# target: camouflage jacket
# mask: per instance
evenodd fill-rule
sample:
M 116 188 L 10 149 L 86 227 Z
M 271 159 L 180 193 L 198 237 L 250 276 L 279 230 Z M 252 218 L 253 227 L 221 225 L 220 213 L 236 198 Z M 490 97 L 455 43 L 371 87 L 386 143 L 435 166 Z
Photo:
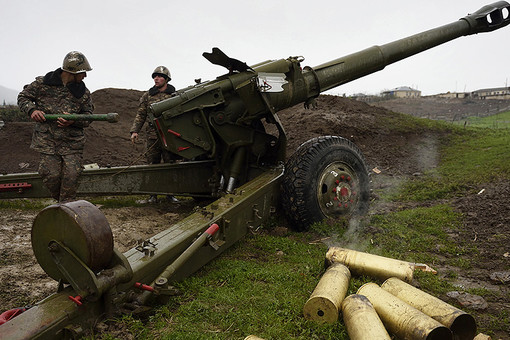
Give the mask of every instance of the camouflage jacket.
M 160 92 L 158 88 L 154 86 L 148 91 L 144 93 L 140 99 L 136 117 L 135 118 L 131 128 L 130 133 L 134 132 L 139 133 L 147 119 L 148 118 L 149 108 L 152 103 L 158 102 L 173 96 L 172 95 L 175 91 L 175 87 L 167 83 L 167 87 L 164 92 Z M 157 138 L 156 130 L 152 121 L 149 120 L 146 129 L 147 134 L 147 138 Z
M 23 91 L 18 95 L 18 107 L 29 116 L 35 110 L 40 110 L 47 114 L 61 114 L 65 112 L 77 114 L 92 114 L 94 108 L 91 99 L 90 93 L 83 82 L 64 86 L 60 77 L 62 70 L 58 68 L 56 71 L 50 72 L 43 77 L 37 77 L 35 81 L 25 87 Z M 91 123 L 87 121 L 76 121 L 71 125 L 67 127 L 58 127 L 56 121 L 46 121 L 44 122 L 36 122 L 32 138 L 31 148 L 41 153 L 62 155 L 78 153 L 82 153 L 85 142 L 84 128 Z

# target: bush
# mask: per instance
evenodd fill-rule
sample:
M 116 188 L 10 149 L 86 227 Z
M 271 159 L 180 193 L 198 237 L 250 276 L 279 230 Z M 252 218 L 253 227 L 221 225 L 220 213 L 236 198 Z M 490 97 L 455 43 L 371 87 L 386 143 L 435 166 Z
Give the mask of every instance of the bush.
M 29 117 L 25 114 L 15 105 L 6 105 L 4 106 L 0 106 L 0 120 L 7 122 L 26 121 L 30 121 Z

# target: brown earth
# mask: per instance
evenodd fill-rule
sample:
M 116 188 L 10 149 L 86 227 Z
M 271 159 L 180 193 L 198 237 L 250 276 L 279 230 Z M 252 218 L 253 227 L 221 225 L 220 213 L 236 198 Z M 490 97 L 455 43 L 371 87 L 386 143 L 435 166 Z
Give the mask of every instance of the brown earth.
M 323 95 L 318 98 L 318 109 L 305 110 L 301 104 L 278 113 L 288 136 L 288 156 L 303 142 L 318 135 L 340 135 L 355 142 L 365 155 L 369 169 L 378 170 L 379 174 L 372 170 L 373 188 L 391 190 L 403 179 L 412 176 L 417 176 L 437 165 L 440 136 L 426 131 L 403 133 L 381 129 L 376 122 L 378 118 L 399 116 L 387 109 L 340 97 Z M 460 243 L 475 246 L 480 250 L 478 256 L 460 255 L 471 264 L 467 270 L 445 266 L 448 261 L 439 259 L 434 265 L 441 276 L 448 271 L 456 272 L 455 284 L 462 290 L 470 288 L 485 288 L 491 293 L 484 297 L 489 307 L 480 311 L 475 311 L 477 322 L 482 329 L 491 330 L 496 328 L 489 324 L 489 315 L 507 315 L 510 308 L 508 281 L 503 283 L 490 279 L 495 273 L 508 271 L 510 267 L 509 241 L 510 231 L 510 181 L 501 181 L 497 183 L 482 183 L 473 191 L 477 193 L 452 200 L 448 203 L 465 216 L 463 230 L 450 234 L 452 238 Z M 31 251 L 30 236 L 31 224 L 37 212 L 2 208 L 0 215 L 0 308 L 4 310 L 28 303 L 34 303 L 55 290 L 57 284 L 48 278 L 36 262 Z M 129 128 L 133 120 L 141 92 L 136 90 L 105 89 L 94 92 L 92 96 L 98 113 L 118 112 L 121 120 L 116 125 L 96 121 L 85 131 L 88 139 L 84 154 L 85 163 L 96 163 L 102 166 L 115 166 L 144 163 L 142 143 L 133 147 L 129 139 Z M 138 239 L 145 239 L 163 230 L 193 209 L 195 203 L 191 200 L 175 204 L 162 204 L 140 207 L 102 209 L 113 230 L 116 248 L 122 251 L 132 248 Z M 0 131 L 0 173 L 31 172 L 37 170 L 38 154 L 29 149 L 32 123 L 8 123 Z M 372 213 L 393 211 L 405 208 L 405 203 L 385 203 L 373 195 Z M 494 338 L 510 339 L 510 329 L 504 331 L 494 331 Z M 440 297 L 451 303 L 455 301 L 446 297 Z M 425 202 L 429 206 L 435 202 Z

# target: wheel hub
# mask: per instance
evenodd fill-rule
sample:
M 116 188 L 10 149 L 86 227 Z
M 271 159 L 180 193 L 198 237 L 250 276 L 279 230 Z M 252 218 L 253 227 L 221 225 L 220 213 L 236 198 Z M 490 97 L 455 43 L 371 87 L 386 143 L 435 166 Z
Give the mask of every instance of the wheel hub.
M 324 169 L 320 178 L 320 182 L 318 188 L 318 199 L 321 209 L 326 216 L 333 217 L 341 215 L 350 215 L 356 207 L 358 200 L 358 195 L 359 181 L 355 175 L 354 171 L 342 163 L 333 163 Z

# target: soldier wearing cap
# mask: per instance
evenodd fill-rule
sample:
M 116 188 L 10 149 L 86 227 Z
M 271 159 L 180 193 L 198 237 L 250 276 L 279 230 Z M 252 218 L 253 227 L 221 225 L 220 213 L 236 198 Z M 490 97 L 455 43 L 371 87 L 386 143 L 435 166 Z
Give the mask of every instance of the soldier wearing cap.
M 90 125 L 90 121 L 74 121 L 60 118 L 56 121 L 47 121 L 44 114 L 92 114 L 94 108 L 91 100 L 91 96 L 83 81 L 86 76 L 86 72 L 92 70 L 88 61 L 82 53 L 73 50 L 65 56 L 62 67 L 48 73 L 44 76 L 37 77 L 35 81 L 25 86 L 18 96 L 18 105 L 21 110 L 28 115 L 35 123 L 32 139 L 31 148 L 39 152 L 41 157 L 38 171 L 45 185 L 50 192 L 52 197 L 60 202 L 73 201 L 76 197 L 78 179 L 82 169 L 82 155 L 85 142 L 84 128 Z
M 150 105 L 168 98 L 174 95 L 175 87 L 168 83 L 171 79 L 171 74 L 167 67 L 163 66 L 157 66 L 151 75 L 154 81 L 154 86 L 144 93 L 140 99 L 138 110 L 130 131 L 132 143 L 138 141 L 139 133 L 147 120 L 146 133 L 146 159 L 149 164 L 158 164 L 162 161 L 165 163 L 172 162 L 178 159 L 177 156 L 163 148 L 158 138 L 155 126 L 150 118 L 149 113 Z M 156 194 L 149 197 L 148 202 L 153 203 L 157 201 Z M 171 201 L 176 202 L 176 198 L 170 195 L 166 197 Z

